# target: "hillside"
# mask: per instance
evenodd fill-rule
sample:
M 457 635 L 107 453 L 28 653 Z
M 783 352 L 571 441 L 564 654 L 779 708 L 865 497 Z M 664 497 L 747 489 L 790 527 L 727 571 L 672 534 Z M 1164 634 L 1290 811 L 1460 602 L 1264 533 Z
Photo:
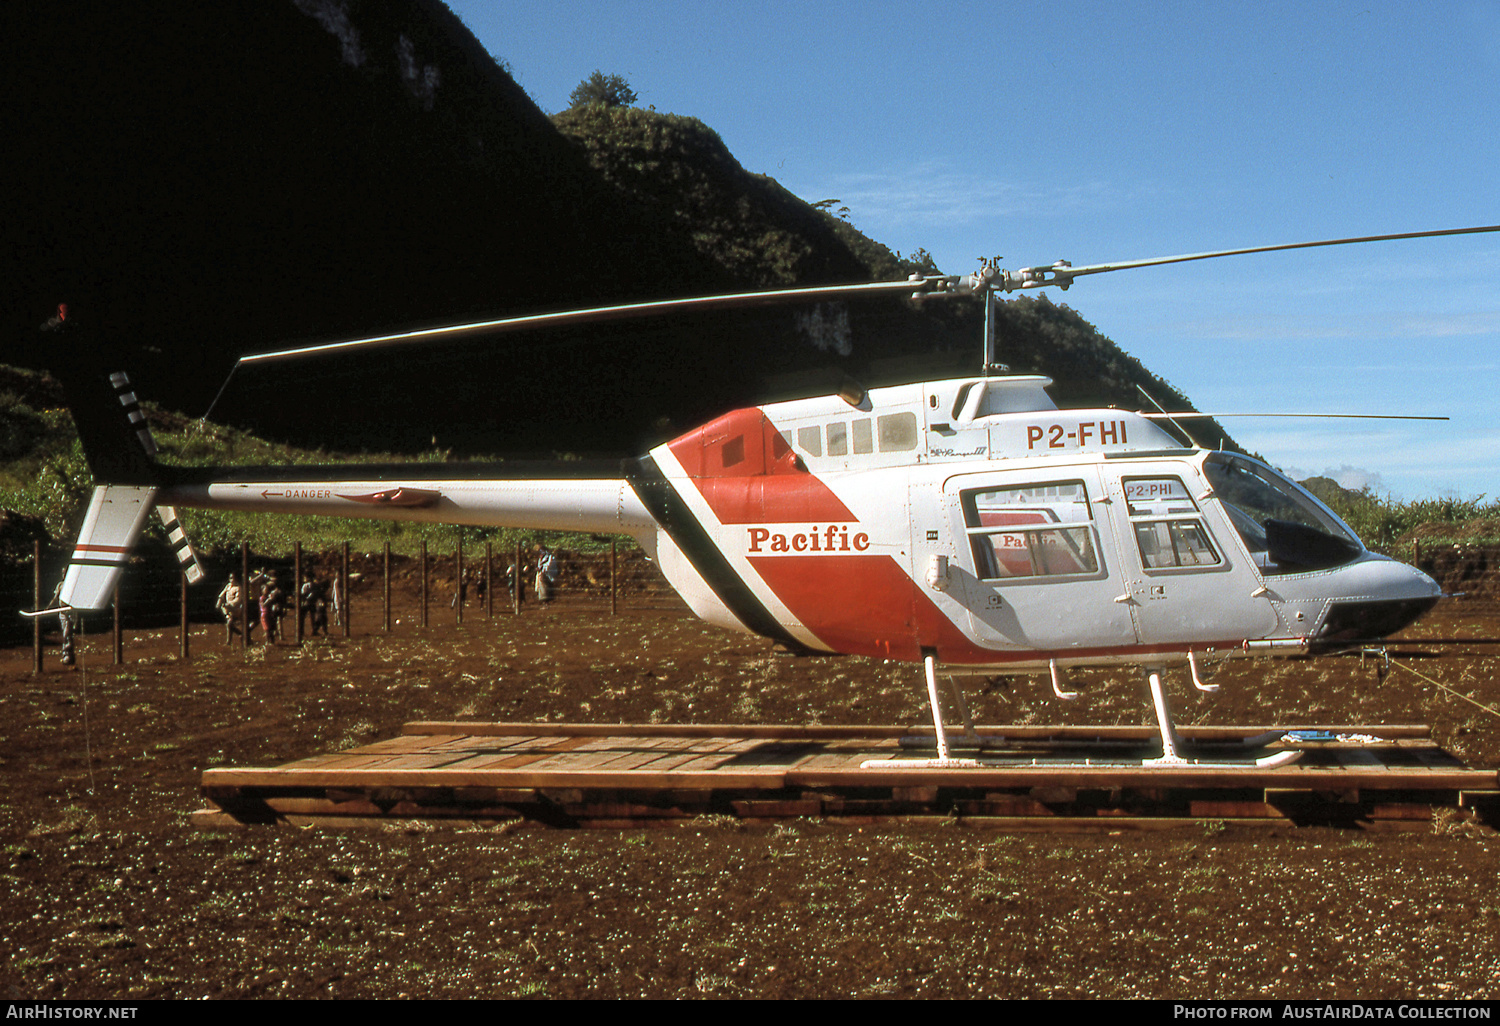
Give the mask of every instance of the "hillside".
M 433 0 L 164 1 L 142 8 L 97 2 L 9 6 L 4 13 L 15 137 L 29 140 L 24 159 L 7 162 L 1 359 L 38 369 L 76 356 L 47 349 L 35 329 L 61 301 L 98 330 L 143 397 L 193 416 L 206 411 L 238 354 L 287 345 L 517 313 L 774 285 L 811 284 L 899 276 L 904 264 L 883 245 L 738 164 L 712 129 L 694 118 L 635 109 L 582 108 L 548 119 L 443 4 Z M 885 300 L 649 320 L 322 360 L 237 374 L 214 409 L 215 418 L 311 448 L 471 453 L 636 452 L 734 406 L 831 388 L 846 374 L 870 385 L 974 371 L 978 362 L 978 304 Z M 1139 405 L 1138 382 L 1167 404 L 1180 398 L 1066 307 L 1029 298 L 1006 304 L 1001 331 L 1010 364 L 1056 377 L 1060 402 Z

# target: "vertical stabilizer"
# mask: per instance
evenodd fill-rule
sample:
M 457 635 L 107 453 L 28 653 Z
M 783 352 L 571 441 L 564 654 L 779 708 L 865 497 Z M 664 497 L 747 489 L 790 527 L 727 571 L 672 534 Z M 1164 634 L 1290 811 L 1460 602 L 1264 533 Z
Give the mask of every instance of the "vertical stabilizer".
M 59 598 L 63 605 L 86 611 L 107 607 L 132 549 L 141 534 L 152 508 L 157 489 L 153 486 L 117 485 L 98 485 L 94 489 L 84 523 L 67 570 Z
M 101 609 L 109 603 L 122 571 L 150 513 L 160 481 L 160 468 L 155 460 L 157 448 L 128 377 L 122 372 L 106 373 L 97 342 L 68 315 L 67 306 L 59 306 L 58 314 L 41 327 L 55 337 L 62 360 L 58 369 L 95 487 L 80 535 L 65 575 L 60 595 L 61 604 L 81 610 Z M 158 511 L 184 575 L 194 584 L 205 575 L 180 524 L 174 507 L 162 506 Z

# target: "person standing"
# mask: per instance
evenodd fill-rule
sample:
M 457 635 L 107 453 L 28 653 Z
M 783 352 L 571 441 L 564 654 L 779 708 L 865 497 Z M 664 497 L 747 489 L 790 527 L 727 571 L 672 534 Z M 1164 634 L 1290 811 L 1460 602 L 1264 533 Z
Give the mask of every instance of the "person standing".
M 278 639 L 280 618 L 285 614 L 286 598 L 275 575 L 269 575 L 263 585 L 260 602 L 261 606 L 261 622 L 267 644 L 274 645 Z
M 228 581 L 217 597 L 216 608 L 225 617 L 226 627 L 225 645 L 232 643 L 233 636 L 239 632 L 239 626 L 244 607 L 244 593 L 237 574 L 231 573 Z
M 552 602 L 557 579 L 560 569 L 560 563 L 557 556 L 544 545 L 539 545 L 536 566 L 535 587 L 538 600 L 543 603 Z

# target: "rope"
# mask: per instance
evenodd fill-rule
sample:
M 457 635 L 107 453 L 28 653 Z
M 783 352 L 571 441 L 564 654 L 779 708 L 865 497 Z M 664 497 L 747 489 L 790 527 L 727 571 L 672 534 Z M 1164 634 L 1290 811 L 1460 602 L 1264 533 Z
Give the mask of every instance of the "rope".
M 1392 664 L 1408 671 L 1439 688 L 1499 718 L 1500 712 L 1493 707 L 1482 704 L 1397 660 L 1393 660 Z
M 199 429 L 206 429 L 207 421 L 222 396 L 229 385 L 232 378 L 239 365 L 238 361 L 230 370 L 206 411 L 198 421 Z
M 84 643 L 87 639 L 84 624 L 84 618 L 79 616 L 74 631 L 76 635 L 73 646 L 75 660 L 78 667 L 83 698 L 83 712 L 85 731 L 85 743 L 90 795 L 96 793 L 91 746 L 91 733 L 88 709 L 88 679 L 84 654 L 85 648 Z

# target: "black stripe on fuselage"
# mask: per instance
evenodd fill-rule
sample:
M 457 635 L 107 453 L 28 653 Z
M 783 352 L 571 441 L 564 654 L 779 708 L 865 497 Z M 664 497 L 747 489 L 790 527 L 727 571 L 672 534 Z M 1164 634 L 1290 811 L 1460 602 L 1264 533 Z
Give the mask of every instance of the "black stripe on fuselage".
M 799 653 L 812 653 L 780 624 L 735 570 L 652 458 L 647 456 L 625 462 L 625 478 L 648 511 L 730 612 L 752 631 L 774 640 Z

